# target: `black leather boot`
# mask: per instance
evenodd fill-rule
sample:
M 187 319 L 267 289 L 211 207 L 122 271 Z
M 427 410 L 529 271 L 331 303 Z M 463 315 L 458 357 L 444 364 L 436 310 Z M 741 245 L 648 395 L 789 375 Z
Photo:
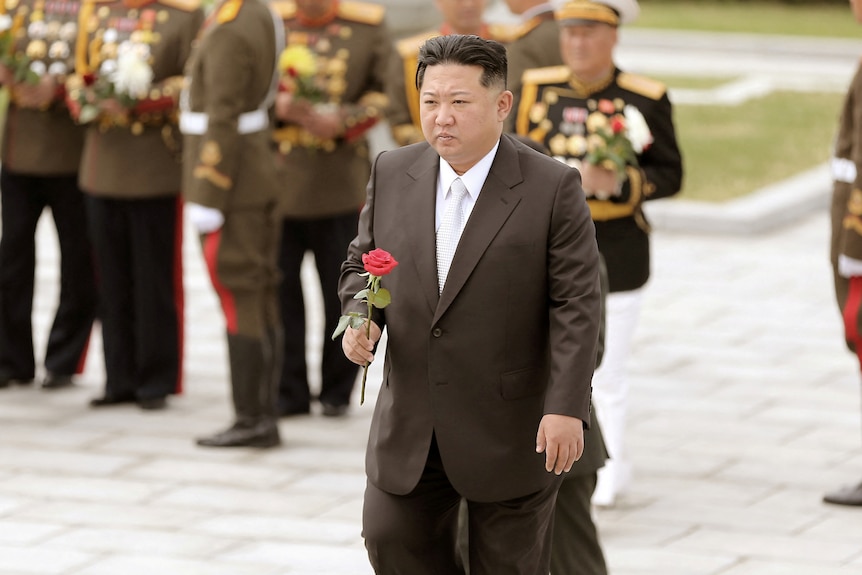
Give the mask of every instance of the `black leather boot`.
M 276 418 L 272 415 L 274 408 L 267 399 L 271 396 L 272 356 L 266 342 L 245 336 L 228 335 L 228 345 L 233 399 L 236 416 L 236 422 L 226 430 L 197 440 L 197 445 L 209 447 L 253 447 L 266 448 L 280 445 L 280 438 Z

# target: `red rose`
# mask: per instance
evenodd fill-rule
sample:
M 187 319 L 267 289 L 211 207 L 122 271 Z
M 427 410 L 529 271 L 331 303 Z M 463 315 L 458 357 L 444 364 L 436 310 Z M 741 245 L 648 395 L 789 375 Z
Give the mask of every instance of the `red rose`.
M 378 248 L 362 255 L 362 260 L 365 270 L 371 274 L 377 276 L 383 276 L 389 274 L 399 263 L 386 251 Z
M 616 134 L 622 133 L 625 129 L 625 123 L 624 119 L 619 116 L 615 116 L 611 121 L 611 128 L 613 133 Z
M 85 86 L 89 87 L 95 83 L 96 78 L 95 73 L 89 72 L 82 75 L 82 80 Z
M 600 99 L 598 103 L 598 110 L 603 113 L 608 115 L 614 113 L 616 110 L 614 105 L 612 101 L 607 99 Z
M 299 74 L 296 68 L 292 66 L 287 68 L 287 73 L 291 78 L 296 78 L 300 75 Z

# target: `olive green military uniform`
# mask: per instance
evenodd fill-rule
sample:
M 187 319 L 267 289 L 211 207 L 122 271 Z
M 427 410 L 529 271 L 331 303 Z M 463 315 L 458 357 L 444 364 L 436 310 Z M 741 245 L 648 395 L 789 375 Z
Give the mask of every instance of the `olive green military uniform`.
M 416 85 L 416 77 L 419 49 L 427 39 L 437 36 L 453 34 L 453 30 L 445 23 L 440 29 L 427 31 L 398 41 L 395 45 L 395 52 L 390 60 L 386 91 L 390 102 L 387 117 L 394 140 L 401 146 L 424 141 L 419 113 L 419 94 Z M 484 25 L 480 34 L 483 38 L 496 40 L 505 43 L 513 38 L 515 27 L 497 24 Z
M 14 58 L 29 57 L 31 70 L 38 76 L 51 75 L 58 88 L 53 101 L 43 110 L 19 107 L 13 96 L 8 108 L 4 127 L 0 181 L 2 200 L 2 238 L 0 242 L 0 387 L 6 387 L 10 381 L 29 382 L 34 378 L 36 369 L 31 319 L 36 258 L 34 236 L 39 218 L 46 207 L 50 208 L 57 232 L 61 253 L 61 286 L 59 302 L 48 339 L 44 362 L 46 373 L 44 384 L 50 387 L 83 370 L 97 300 L 91 247 L 87 233 L 83 196 L 76 182 L 83 143 L 83 129 L 72 121 L 65 106 L 62 88 L 65 76 L 73 70 L 79 1 L 22 0 L 3 3 L 0 12 L 12 20 L 9 33 L 16 37 L 10 53 Z
M 219 5 L 203 31 L 187 69 L 187 103 L 183 107 L 181 125 L 184 135 L 184 162 L 183 193 L 186 201 L 221 211 L 225 224 L 215 232 L 201 235 L 203 254 L 225 317 L 236 422 L 229 430 L 198 441 L 200 445 L 217 446 L 251 445 L 269 447 L 280 443 L 275 418 L 275 388 L 279 367 L 280 331 L 275 294 L 278 280 L 275 260 L 279 233 L 276 209 L 278 185 L 271 149 L 271 127 L 269 112 L 275 88 L 274 77 L 279 42 L 273 14 L 261 0 L 229 0 Z
M 81 5 L 75 76 L 67 82 L 69 108 L 75 118 L 88 124 L 78 182 L 88 196 L 88 209 L 102 295 L 102 326 L 107 380 L 104 398 L 93 400 L 93 406 L 133 401 L 161 406 L 166 395 L 181 390 L 182 360 L 182 295 L 180 182 L 179 133 L 176 127 L 177 103 L 184 65 L 204 16 L 198 0 L 92 0 Z M 122 71 L 124 54 L 137 53 L 153 73 L 147 96 L 126 103 L 127 112 L 103 111 L 93 118 L 85 117 L 86 107 L 82 97 Z
M 287 46 L 306 46 L 314 55 L 318 70 L 314 80 L 322 87 L 321 101 L 315 105 L 337 110 L 343 119 L 343 134 L 335 139 L 321 140 L 296 124 L 279 122 L 274 137 L 282 192 L 280 202 L 283 219 L 279 264 L 282 277 L 280 304 L 285 332 L 284 361 L 279 390 L 279 407 L 282 414 L 308 413 L 310 397 L 307 371 L 303 289 L 300 279 L 301 263 L 306 252 L 313 253 L 322 291 L 325 317 L 322 332 L 321 388 L 319 398 L 327 414 L 333 415 L 344 410 L 349 403 L 359 368 L 342 353 L 340 340 L 333 341 L 330 336 L 336 328 L 342 310 L 336 286 L 349 242 L 356 236 L 359 212 L 365 200 L 365 190 L 370 174 L 370 159 L 366 132 L 380 120 L 386 106 L 384 83 L 391 44 L 384 21 L 384 8 L 378 5 L 358 2 L 335 2 L 330 14 L 310 23 L 292 2 L 275 2 L 272 6 L 283 20 Z

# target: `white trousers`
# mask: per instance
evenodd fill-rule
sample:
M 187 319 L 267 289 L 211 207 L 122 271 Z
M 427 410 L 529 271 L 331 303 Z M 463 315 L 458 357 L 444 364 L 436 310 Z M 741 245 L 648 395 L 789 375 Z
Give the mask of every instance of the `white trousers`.
M 604 354 L 601 365 L 594 375 L 592 400 L 610 458 L 598 473 L 598 483 L 591 500 L 595 505 L 612 506 L 617 495 L 625 491 L 630 480 L 631 468 L 625 449 L 625 432 L 627 411 L 628 381 L 626 374 L 626 366 L 642 304 L 643 287 L 635 290 L 608 294 L 606 301 L 606 328 Z

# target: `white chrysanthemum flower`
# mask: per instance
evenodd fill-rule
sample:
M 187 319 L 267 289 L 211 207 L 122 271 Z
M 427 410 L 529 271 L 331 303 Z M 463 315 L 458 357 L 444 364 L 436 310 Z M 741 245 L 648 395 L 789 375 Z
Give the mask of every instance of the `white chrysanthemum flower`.
M 7 30 L 11 29 L 13 21 L 11 16 L 7 14 L 2 14 L 0 17 L 0 32 L 4 32 Z
M 151 86 L 153 75 L 153 71 L 145 56 L 145 51 L 136 49 L 125 50 L 118 56 L 117 67 L 112 79 L 116 92 L 140 99 L 146 97 Z
M 634 105 L 627 105 L 624 109 L 624 114 L 627 126 L 626 128 L 627 136 L 632 145 L 632 147 L 636 154 L 642 153 L 654 140 L 646 121 L 641 112 Z
M 38 76 L 42 76 L 46 73 L 47 69 L 46 64 L 42 61 L 37 60 L 30 63 L 29 69 L 33 72 Z

